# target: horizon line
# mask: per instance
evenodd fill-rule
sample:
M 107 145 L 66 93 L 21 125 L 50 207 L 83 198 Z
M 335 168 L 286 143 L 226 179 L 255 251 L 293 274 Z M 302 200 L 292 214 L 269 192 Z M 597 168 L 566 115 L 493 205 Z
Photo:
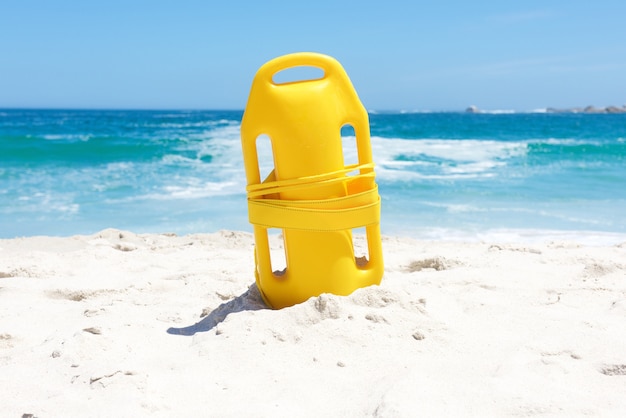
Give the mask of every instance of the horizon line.
M 626 104 L 621 107 L 612 105 L 597 107 L 592 105 L 557 108 L 549 106 L 527 110 L 511 109 L 504 108 L 498 109 L 484 109 L 471 105 L 463 109 L 449 109 L 445 110 L 441 109 L 437 110 L 427 109 L 384 109 L 366 108 L 367 114 L 390 113 L 402 114 L 425 113 L 458 113 L 481 114 L 503 114 L 526 113 L 612 113 L 608 110 L 619 110 L 615 113 L 626 113 Z M 66 107 L 62 106 L 56 107 L 24 106 L 14 107 L 0 106 L 0 111 L 109 111 L 114 111 L 161 112 L 165 111 L 182 112 L 244 112 L 246 108 L 182 108 L 174 108 L 144 107 L 146 108 L 134 107 L 127 108 L 121 107 Z

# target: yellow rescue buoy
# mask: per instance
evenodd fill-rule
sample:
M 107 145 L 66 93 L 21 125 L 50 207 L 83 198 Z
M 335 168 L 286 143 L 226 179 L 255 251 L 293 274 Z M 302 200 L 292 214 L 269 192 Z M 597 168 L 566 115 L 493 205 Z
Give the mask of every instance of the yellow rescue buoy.
M 255 75 L 241 125 L 241 136 L 247 183 L 249 221 L 253 224 L 255 240 L 255 274 L 257 285 L 266 303 L 275 309 L 290 306 L 324 293 L 347 295 L 359 288 L 380 283 L 383 273 L 383 262 L 380 232 L 380 199 L 376 183 L 371 148 L 368 115 L 342 66 L 332 57 L 316 53 L 295 53 L 276 58 L 263 65 Z M 283 232 L 286 266 L 284 271 L 273 273 L 268 238 L 268 228 L 280 228 Z M 275 168 L 262 182 L 258 160 L 257 141 L 260 136 L 269 136 Z M 275 75 L 284 70 L 302 66 L 322 69 L 322 77 L 282 83 L 274 82 Z M 347 125 L 352 126 L 356 139 L 358 163 L 345 165 L 340 128 Z M 355 258 L 352 229 L 365 227 L 368 259 L 364 260 Z

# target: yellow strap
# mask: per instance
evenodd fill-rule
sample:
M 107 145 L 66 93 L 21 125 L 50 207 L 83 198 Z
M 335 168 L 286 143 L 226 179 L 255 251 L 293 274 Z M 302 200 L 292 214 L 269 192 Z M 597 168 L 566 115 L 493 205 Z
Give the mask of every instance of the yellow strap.
M 373 163 L 348 165 L 343 169 L 328 173 L 287 180 L 275 180 L 274 171 L 260 184 L 248 185 L 248 211 L 250 223 L 267 228 L 281 228 L 314 231 L 334 231 L 350 229 L 376 224 L 380 222 L 380 198 L 375 183 L 372 188 L 363 192 L 351 194 L 347 196 L 313 200 L 293 200 L 271 199 L 271 195 L 302 188 L 335 182 L 345 182 L 375 176 Z M 350 176 L 345 175 L 353 171 L 370 169 L 371 171 Z
M 248 199 L 248 209 L 250 223 L 268 228 L 279 228 L 318 231 L 334 231 L 350 229 L 376 224 L 380 222 L 380 198 L 374 188 L 369 193 L 375 195 L 375 201 L 359 205 L 355 207 L 350 207 L 351 201 L 362 200 L 361 194 L 332 199 L 332 206 L 345 206 L 338 209 L 298 207 L 303 203 L 296 201 L 267 201 L 263 199 Z M 295 202 L 291 204 L 286 202 Z
M 342 181 L 351 181 L 358 178 L 369 177 L 374 177 L 375 173 L 372 171 L 351 176 L 345 176 L 345 174 L 358 170 L 373 169 L 375 163 L 369 163 L 365 164 L 358 164 L 348 165 L 343 169 L 328 173 L 292 179 L 282 180 L 274 180 L 271 174 L 266 180 L 259 184 L 247 185 L 248 198 L 253 198 L 299 189 L 305 187 Z

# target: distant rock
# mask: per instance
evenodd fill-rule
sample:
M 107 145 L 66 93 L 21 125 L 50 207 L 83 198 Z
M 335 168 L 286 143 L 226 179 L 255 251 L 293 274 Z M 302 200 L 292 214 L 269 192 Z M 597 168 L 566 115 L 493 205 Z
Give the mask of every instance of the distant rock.
M 626 113 L 626 105 L 620 108 L 615 106 L 610 106 L 605 109 L 606 113 Z
M 617 114 L 626 113 L 626 104 L 621 107 L 616 106 L 598 107 L 591 105 L 585 107 L 557 108 L 549 107 L 545 109 L 545 113 L 574 113 L 597 114 Z M 465 112 L 474 114 L 481 113 L 515 113 L 511 111 L 484 111 L 480 109 L 475 105 L 471 105 L 465 109 Z
M 623 107 L 611 106 L 598 108 L 594 106 L 590 105 L 584 108 L 577 107 L 564 109 L 548 108 L 546 110 L 547 113 L 575 113 L 598 114 L 604 114 L 611 113 L 609 114 L 622 113 L 626 113 L 626 105 L 622 106 Z
M 622 108 L 615 106 L 610 106 L 602 108 L 596 108 L 593 106 L 587 106 L 584 110 L 585 113 L 626 113 L 626 106 L 620 107 Z

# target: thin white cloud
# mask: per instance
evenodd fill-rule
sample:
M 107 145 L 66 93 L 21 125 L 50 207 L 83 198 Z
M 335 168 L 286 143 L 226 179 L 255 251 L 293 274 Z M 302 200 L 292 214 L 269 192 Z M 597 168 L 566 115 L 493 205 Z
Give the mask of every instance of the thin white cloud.
M 494 77 L 541 74 L 594 73 L 600 74 L 626 70 L 626 61 L 612 61 L 602 57 L 592 57 L 587 54 L 580 55 L 568 55 L 544 57 L 524 58 L 509 60 L 486 62 L 481 64 L 453 66 L 432 71 L 432 70 L 421 72 L 418 77 L 428 76 L 435 78 L 448 77 L 462 75 L 473 77 L 489 76 Z

